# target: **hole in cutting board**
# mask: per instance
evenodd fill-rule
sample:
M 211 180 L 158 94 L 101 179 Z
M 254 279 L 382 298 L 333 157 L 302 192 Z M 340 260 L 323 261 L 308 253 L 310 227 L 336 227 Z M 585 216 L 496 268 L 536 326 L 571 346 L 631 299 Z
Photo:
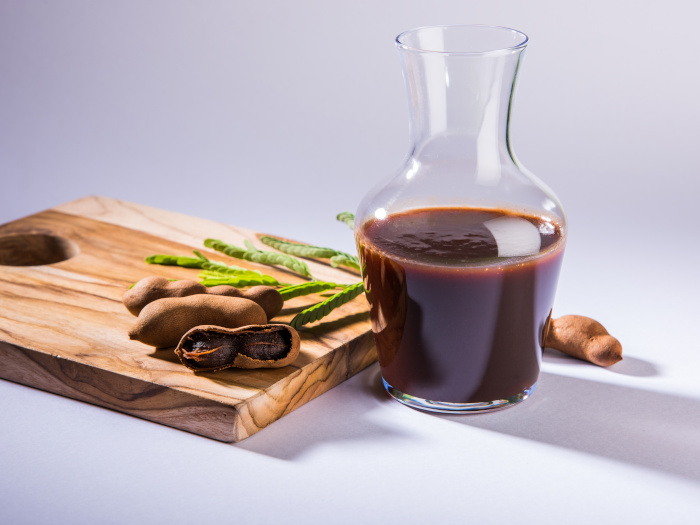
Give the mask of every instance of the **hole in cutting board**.
M 78 254 L 80 249 L 72 242 L 60 237 L 47 234 L 34 233 L 32 234 L 13 234 L 0 236 L 0 265 L 11 266 L 35 266 L 52 264 L 66 260 Z

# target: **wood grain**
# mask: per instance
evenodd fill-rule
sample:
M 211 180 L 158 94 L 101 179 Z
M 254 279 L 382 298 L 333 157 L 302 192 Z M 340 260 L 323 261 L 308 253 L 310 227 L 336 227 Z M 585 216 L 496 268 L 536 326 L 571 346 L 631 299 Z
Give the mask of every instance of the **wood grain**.
M 196 279 L 197 270 L 148 265 L 142 260 L 151 253 L 190 254 L 195 247 L 214 259 L 234 263 L 228 257 L 201 248 L 203 239 L 212 236 L 240 246 L 246 238 L 260 246 L 256 232 L 129 203 L 92 196 L 0 226 L 0 374 L 3 378 L 223 441 L 239 441 L 251 435 L 371 364 L 376 358 L 366 302 L 361 296 L 340 308 L 325 319 L 301 329 L 301 352 L 294 364 L 280 369 L 254 370 L 233 370 L 195 374 L 181 365 L 171 350 L 158 350 L 128 339 L 127 332 L 135 320 L 122 305 L 121 296 L 131 283 L 152 274 L 174 279 Z M 320 262 L 308 261 L 312 273 L 320 279 L 346 283 L 356 282 L 360 277 Z M 301 308 L 321 299 L 311 295 L 289 301 L 276 321 L 287 322 Z M 237 265 L 258 269 L 284 282 L 304 282 L 300 277 L 285 271 L 236 260 Z M 59 252 L 48 256 L 44 265 L 41 251 Z

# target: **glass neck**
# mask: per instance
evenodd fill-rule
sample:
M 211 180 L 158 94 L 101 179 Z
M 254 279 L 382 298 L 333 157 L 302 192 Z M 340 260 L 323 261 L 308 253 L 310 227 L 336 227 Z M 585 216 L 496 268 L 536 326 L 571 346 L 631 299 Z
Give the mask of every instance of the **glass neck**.
M 462 157 L 478 159 L 491 163 L 514 159 L 509 142 L 509 120 L 516 77 L 524 48 L 492 53 L 466 55 L 432 52 L 423 52 L 399 48 L 409 99 L 411 154 L 416 160 L 429 162 L 439 159 Z

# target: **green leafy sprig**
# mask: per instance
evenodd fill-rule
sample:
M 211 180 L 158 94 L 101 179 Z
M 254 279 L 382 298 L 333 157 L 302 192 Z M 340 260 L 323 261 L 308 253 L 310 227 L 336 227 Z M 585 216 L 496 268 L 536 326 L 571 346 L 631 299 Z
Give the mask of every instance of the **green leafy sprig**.
M 269 266 L 282 266 L 312 281 L 295 285 L 288 285 L 281 283 L 274 278 L 259 271 L 210 260 L 199 251 L 193 250 L 195 257 L 174 255 L 158 254 L 146 257 L 146 263 L 200 269 L 199 277 L 202 285 L 209 286 L 226 285 L 238 287 L 261 285 L 278 286 L 284 301 L 297 297 L 319 293 L 326 296 L 329 290 L 342 289 L 326 299 L 302 311 L 293 318 L 289 325 L 295 328 L 320 320 L 332 311 L 360 295 L 364 290 L 363 282 L 348 285 L 315 280 L 311 274 L 307 265 L 294 256 L 329 260 L 332 267 L 346 266 L 360 271 L 359 257 L 335 249 L 288 242 L 271 236 L 261 236 L 261 242 L 279 251 L 276 252 L 260 250 L 248 240 L 244 241 L 245 249 L 216 239 L 206 239 L 203 245 L 232 257 Z M 343 212 L 336 217 L 353 229 L 354 215 L 348 212 Z
M 356 256 L 352 256 L 348 254 L 343 253 L 339 253 L 330 258 L 330 263 L 332 267 L 346 266 L 358 271 L 360 271 L 360 267 L 359 260 Z
M 306 264 L 299 260 L 286 254 L 267 251 L 262 251 L 255 248 L 251 249 L 246 249 L 215 239 L 206 239 L 203 244 L 207 247 L 223 253 L 232 257 L 262 264 L 283 266 L 307 278 L 313 278 Z
M 261 236 L 260 241 L 265 244 L 282 252 L 292 255 L 311 258 L 330 258 L 339 253 L 338 251 L 331 248 L 327 248 L 309 245 L 293 243 L 269 236 Z
M 303 244 L 293 243 L 269 236 L 261 236 L 260 241 L 265 244 L 287 254 L 310 258 L 314 258 L 329 259 L 332 267 L 346 266 L 359 271 L 360 268 L 358 256 L 353 255 L 330 248 L 321 247 Z
M 347 212 L 342 212 L 337 215 L 336 218 L 339 221 L 343 222 L 347 225 L 348 225 L 350 229 L 354 229 L 354 218 L 355 220 L 354 214 L 351 213 L 346 211 Z
M 260 285 L 274 286 L 281 285 L 278 281 L 270 276 L 262 274 L 260 275 L 247 275 L 223 277 L 211 276 L 204 276 L 200 273 L 201 284 L 208 287 L 223 285 L 227 285 L 237 287 L 244 287 Z
M 187 256 L 183 256 L 160 254 L 155 254 L 145 258 L 145 262 L 152 264 L 176 266 L 191 268 L 202 268 L 202 264 L 206 262 L 201 259 Z
M 279 292 L 285 301 L 297 297 L 322 292 L 333 289 L 346 287 L 346 285 L 341 285 L 332 282 L 313 281 L 296 285 L 291 285 L 280 289 Z
M 195 257 L 159 254 L 149 256 L 144 260 L 150 264 L 168 265 L 189 268 L 198 268 L 203 270 L 199 275 L 204 286 L 215 286 L 221 284 L 225 284 L 237 287 L 243 287 L 257 285 L 269 285 L 273 286 L 281 284 L 275 278 L 257 271 L 233 265 L 229 266 L 221 262 L 211 261 L 194 249 Z
M 364 291 L 364 282 L 359 282 L 348 286 L 340 292 L 321 302 L 313 306 L 302 311 L 293 318 L 289 325 L 296 329 L 306 324 L 317 321 L 326 316 L 333 310 L 345 304 L 359 295 Z

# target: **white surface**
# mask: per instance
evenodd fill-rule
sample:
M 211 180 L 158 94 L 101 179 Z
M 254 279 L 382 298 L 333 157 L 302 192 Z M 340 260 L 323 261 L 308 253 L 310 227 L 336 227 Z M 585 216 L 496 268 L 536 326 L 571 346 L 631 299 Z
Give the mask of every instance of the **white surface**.
M 568 213 L 570 233 L 554 314 L 578 313 L 598 318 L 624 343 L 625 361 L 607 370 L 546 353 L 541 383 L 531 400 L 503 412 L 472 417 L 429 416 L 398 405 L 382 395 L 376 365 L 238 445 L 228 445 L 0 380 L 0 523 L 186 523 L 222 520 L 243 523 L 429 523 L 697 523 L 700 509 L 700 358 L 696 333 L 700 292 L 697 204 L 700 152 L 696 144 L 700 86 L 695 27 L 700 11 L 691 2 L 668 1 L 658 6 L 629 1 L 553 2 L 368 1 L 340 2 L 44 2 L 5 0 L 0 9 L 0 223 L 89 194 L 101 194 L 352 250 L 350 232 L 332 219 L 338 211 L 353 209 L 369 186 L 398 167 L 406 148 L 407 103 L 392 38 L 404 29 L 436 23 L 488 23 L 515 27 L 531 37 L 516 99 L 512 142 L 525 165 L 555 189 Z

